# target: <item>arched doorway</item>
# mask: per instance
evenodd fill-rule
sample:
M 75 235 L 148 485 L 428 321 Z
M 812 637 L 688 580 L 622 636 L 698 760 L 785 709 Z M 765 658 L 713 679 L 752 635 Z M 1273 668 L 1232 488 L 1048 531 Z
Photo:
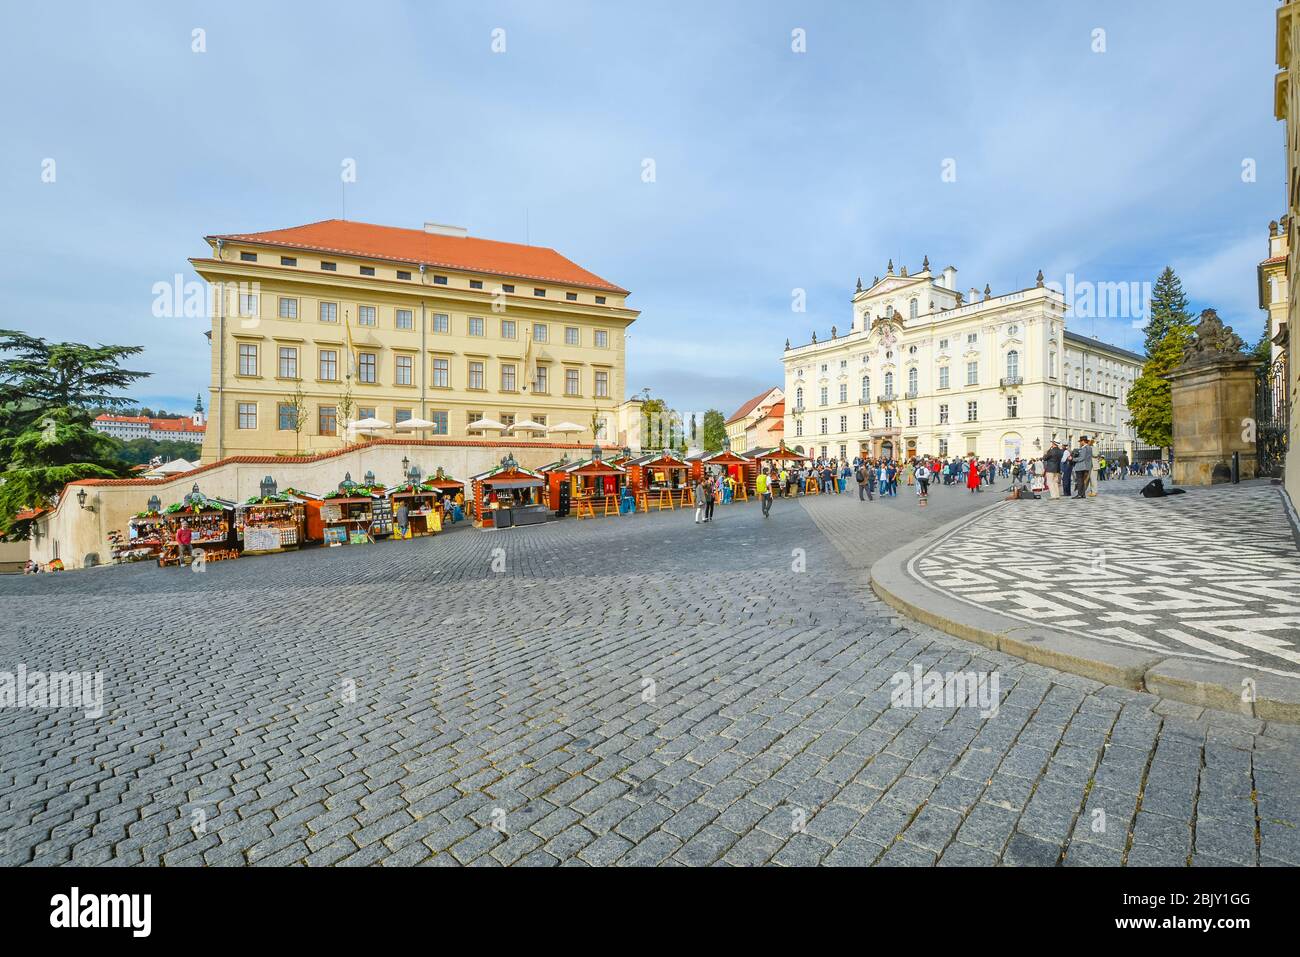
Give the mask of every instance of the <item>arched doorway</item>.
M 892 441 L 886 439 L 881 442 L 880 450 L 881 458 L 890 459 L 894 458 L 894 447 Z

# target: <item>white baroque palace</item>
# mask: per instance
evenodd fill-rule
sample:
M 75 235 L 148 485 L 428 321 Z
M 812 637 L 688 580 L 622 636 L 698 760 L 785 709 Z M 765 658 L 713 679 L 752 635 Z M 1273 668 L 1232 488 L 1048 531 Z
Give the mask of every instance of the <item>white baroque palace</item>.
M 1134 455 L 1135 438 L 1126 407 L 1127 394 L 1141 370 L 1142 356 L 1066 330 L 1064 296 L 1044 285 L 1041 272 L 1035 287 L 999 296 L 971 289 L 967 296 L 957 290 L 955 267 L 932 275 L 927 256 L 920 273 L 895 275 L 892 260 L 886 275 L 864 289 L 860 280 L 852 301 L 851 329 L 842 335 L 832 326 L 831 338 L 785 348 L 786 444 L 809 454 L 850 459 L 858 454 L 892 457 L 976 455 L 982 458 L 1037 458 L 1055 439 L 1077 443 L 1081 435 L 1095 437 L 1098 450 Z

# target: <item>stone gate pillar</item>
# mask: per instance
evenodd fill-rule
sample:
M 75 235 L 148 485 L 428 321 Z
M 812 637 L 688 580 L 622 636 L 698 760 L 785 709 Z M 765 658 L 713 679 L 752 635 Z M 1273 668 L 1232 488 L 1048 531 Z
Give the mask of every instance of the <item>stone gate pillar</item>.
M 1221 322 L 1212 309 L 1203 311 L 1183 364 L 1170 374 L 1172 415 L 1173 481 L 1179 485 L 1203 486 L 1231 481 L 1232 453 L 1240 452 L 1240 479 L 1255 478 L 1257 465 L 1254 432 L 1257 359 L 1242 352 L 1243 341 Z

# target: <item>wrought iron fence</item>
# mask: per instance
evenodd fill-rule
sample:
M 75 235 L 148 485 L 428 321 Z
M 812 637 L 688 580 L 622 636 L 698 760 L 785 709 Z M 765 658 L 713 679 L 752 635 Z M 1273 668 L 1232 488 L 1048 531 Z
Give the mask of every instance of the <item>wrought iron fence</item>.
M 1289 385 L 1285 352 L 1272 362 L 1262 366 L 1257 376 L 1256 409 L 1256 432 L 1257 474 L 1262 477 L 1281 477 L 1289 441 Z

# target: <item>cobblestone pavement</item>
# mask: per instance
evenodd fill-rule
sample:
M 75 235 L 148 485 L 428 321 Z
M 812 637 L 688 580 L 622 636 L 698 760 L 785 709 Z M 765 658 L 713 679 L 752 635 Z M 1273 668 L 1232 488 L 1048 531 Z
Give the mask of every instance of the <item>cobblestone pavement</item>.
M 1292 728 L 1189 708 L 1028 664 L 899 619 L 861 584 L 862 562 L 962 506 L 942 494 L 923 519 L 913 498 L 859 504 L 852 495 L 777 504 L 767 522 L 753 503 L 720 508 L 716 523 L 695 526 L 682 512 L 486 532 L 458 529 L 435 538 L 212 563 L 204 574 L 140 565 L 0 581 L 0 670 L 104 671 L 106 710 L 98 719 L 76 710 L 0 709 L 0 860 L 8 864 L 318 865 L 677 864 L 1300 864 L 1300 745 Z M 892 676 L 913 670 L 997 672 L 998 708 L 891 706 Z
M 1147 501 L 1136 494 L 1140 481 L 1103 483 L 1102 494 L 1092 501 L 1015 501 L 982 513 L 927 546 L 908 565 L 914 580 L 974 607 L 1129 648 L 1300 678 L 1300 559 L 1277 487 L 1264 483 L 1193 490 L 1185 495 Z

